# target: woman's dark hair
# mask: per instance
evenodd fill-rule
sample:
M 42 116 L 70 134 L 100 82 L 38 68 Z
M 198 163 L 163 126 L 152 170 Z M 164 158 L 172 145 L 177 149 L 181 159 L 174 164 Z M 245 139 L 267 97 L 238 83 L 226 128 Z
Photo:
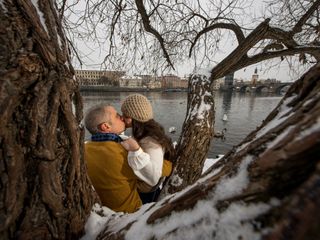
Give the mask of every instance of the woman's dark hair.
M 150 120 L 146 122 L 140 122 L 134 119 L 132 119 L 132 133 L 134 138 L 139 141 L 143 138 L 147 137 L 151 137 L 157 141 L 164 149 L 165 153 L 164 155 L 164 159 L 168 160 L 173 161 L 175 156 L 175 150 L 173 146 L 171 138 L 170 138 L 166 135 L 163 127 L 157 122 L 153 119 Z

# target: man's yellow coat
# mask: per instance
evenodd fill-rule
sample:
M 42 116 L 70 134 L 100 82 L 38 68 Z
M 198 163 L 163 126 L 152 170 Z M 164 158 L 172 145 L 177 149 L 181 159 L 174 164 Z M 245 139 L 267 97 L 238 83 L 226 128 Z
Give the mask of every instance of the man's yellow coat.
M 137 191 L 137 181 L 138 179 L 129 165 L 127 159 L 127 152 L 119 143 L 111 141 L 106 141 L 102 142 L 87 142 L 85 145 L 85 159 L 87 163 L 88 173 L 90 179 L 104 206 L 106 206 L 115 211 L 120 212 L 126 212 L 130 213 L 136 211 L 142 204 L 141 200 Z

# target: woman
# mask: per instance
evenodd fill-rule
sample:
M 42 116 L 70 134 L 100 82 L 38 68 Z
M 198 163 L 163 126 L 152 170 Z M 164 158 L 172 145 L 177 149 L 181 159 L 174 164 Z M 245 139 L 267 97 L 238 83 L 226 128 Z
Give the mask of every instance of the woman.
M 146 97 L 140 94 L 132 94 L 125 99 L 121 107 L 121 110 L 123 114 L 123 119 L 127 128 L 132 127 L 132 134 L 134 138 L 130 138 L 124 141 L 123 145 L 128 151 L 128 162 L 134 172 L 142 181 L 138 183 L 138 188 L 141 199 L 145 203 L 155 201 L 160 191 L 159 188 L 164 176 L 169 176 L 172 169 L 171 163 L 166 160 L 173 160 L 175 153 L 171 139 L 166 135 L 163 127 L 153 119 L 153 113 L 151 104 Z

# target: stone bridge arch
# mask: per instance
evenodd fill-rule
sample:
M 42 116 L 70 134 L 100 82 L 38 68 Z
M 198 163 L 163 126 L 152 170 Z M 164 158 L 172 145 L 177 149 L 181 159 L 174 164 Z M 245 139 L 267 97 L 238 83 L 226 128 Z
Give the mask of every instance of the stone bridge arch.
M 247 92 L 247 88 L 249 88 L 249 85 L 242 85 L 239 90 L 239 91 L 243 93 Z
M 290 84 L 286 84 L 288 83 L 284 84 L 280 84 L 280 85 L 276 87 L 275 92 L 277 94 L 281 94 L 284 90 L 286 92 L 290 86 Z
M 262 89 L 267 89 L 267 92 L 271 91 L 270 90 L 269 86 L 265 85 L 260 85 L 256 87 L 256 93 L 260 93 L 264 90 Z

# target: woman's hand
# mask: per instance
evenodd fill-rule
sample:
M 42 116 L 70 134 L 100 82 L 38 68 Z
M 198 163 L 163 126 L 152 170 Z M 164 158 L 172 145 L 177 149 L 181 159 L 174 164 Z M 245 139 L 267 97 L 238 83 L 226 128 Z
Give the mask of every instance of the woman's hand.
M 121 142 L 122 146 L 128 151 L 135 151 L 139 150 L 140 147 L 138 143 L 135 139 L 131 138 L 129 138 Z

